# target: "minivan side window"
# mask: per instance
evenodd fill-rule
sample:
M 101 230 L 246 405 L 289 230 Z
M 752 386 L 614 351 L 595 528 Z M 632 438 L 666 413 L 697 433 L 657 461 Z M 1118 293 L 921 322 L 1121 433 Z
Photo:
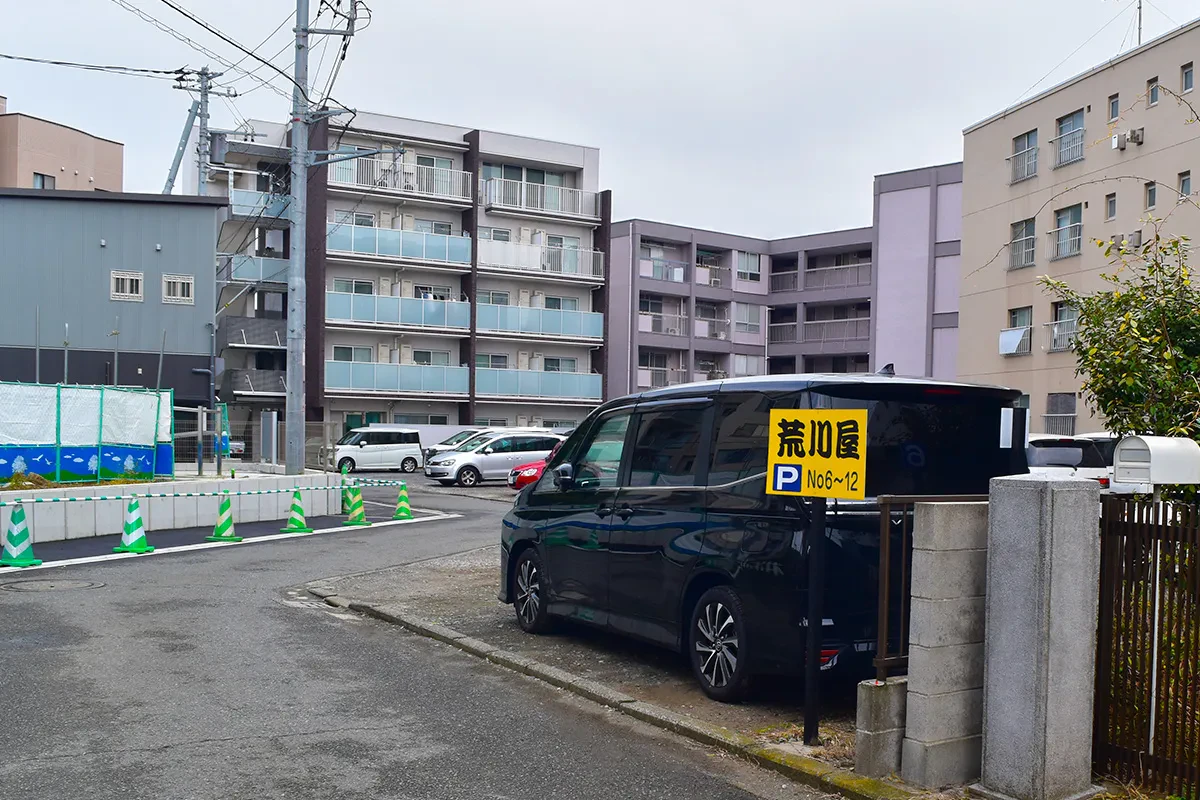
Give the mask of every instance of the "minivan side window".
M 591 440 L 582 450 L 582 454 L 574 464 L 575 484 L 577 488 L 584 489 L 617 486 L 622 454 L 631 417 L 630 413 L 621 413 L 608 418 L 600 424 Z
M 631 467 L 629 486 L 692 486 L 696 484 L 697 458 L 700 449 L 701 431 L 706 415 L 701 407 L 689 406 L 640 414 L 630 459 Z
M 530 440 L 530 445 L 527 450 L 533 452 L 539 452 L 552 450 L 558 444 L 560 440 L 548 437 L 542 437 Z
M 400 435 L 400 442 L 407 444 L 420 444 L 420 437 L 418 432 L 414 431 L 410 432 L 402 432 Z
M 515 452 L 517 448 L 515 444 L 516 440 L 506 437 L 494 441 L 484 449 L 489 449 L 494 453 L 502 453 Z
M 768 432 L 770 420 L 770 403 L 765 396 L 757 393 L 746 393 L 721 397 L 717 406 L 707 485 L 712 486 L 727 485 L 758 475 L 765 475 L 767 467 Z

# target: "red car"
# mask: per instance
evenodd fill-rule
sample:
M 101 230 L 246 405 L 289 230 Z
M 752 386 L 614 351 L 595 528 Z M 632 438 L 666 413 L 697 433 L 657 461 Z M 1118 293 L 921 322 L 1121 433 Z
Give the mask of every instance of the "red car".
M 519 491 L 528 485 L 537 481 L 541 476 L 547 462 L 553 458 L 561 446 L 562 441 L 554 446 L 546 459 L 518 466 L 512 469 L 508 477 L 508 484 L 512 489 Z

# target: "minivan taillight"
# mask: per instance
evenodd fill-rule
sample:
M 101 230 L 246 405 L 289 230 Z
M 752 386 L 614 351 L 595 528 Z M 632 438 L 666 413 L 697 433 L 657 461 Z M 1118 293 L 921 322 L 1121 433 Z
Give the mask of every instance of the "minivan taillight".
M 1107 489 L 1110 485 L 1110 479 L 1106 477 L 1103 477 L 1094 479 L 1099 483 L 1101 487 Z

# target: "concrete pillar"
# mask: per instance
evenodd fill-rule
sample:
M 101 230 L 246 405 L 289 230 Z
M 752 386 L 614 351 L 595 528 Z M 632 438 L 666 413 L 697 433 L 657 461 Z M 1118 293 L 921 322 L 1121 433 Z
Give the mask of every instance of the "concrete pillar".
M 1061 800 L 1084 797 L 1100 790 L 1092 785 L 1092 736 L 1100 547 L 1099 535 L 1100 489 L 1096 482 L 1080 479 L 1056 480 L 1026 476 L 993 479 L 991 484 L 988 538 L 983 753 L 982 781 L 971 790 L 985 797 L 1007 800 Z
M 982 748 L 984 619 L 987 560 L 988 503 L 929 503 L 916 505 L 913 533 L 908 703 L 901 775 L 908 783 L 931 789 L 968 783 L 979 779 Z
M 893 677 L 885 681 L 869 680 L 858 684 L 856 728 L 855 771 L 865 777 L 880 778 L 899 773 L 901 762 L 901 751 L 905 732 L 907 677 Z

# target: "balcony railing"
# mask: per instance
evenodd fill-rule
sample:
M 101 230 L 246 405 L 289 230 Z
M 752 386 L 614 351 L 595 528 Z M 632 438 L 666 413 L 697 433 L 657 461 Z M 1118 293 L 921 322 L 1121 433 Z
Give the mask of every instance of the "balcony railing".
M 230 212 L 233 216 L 246 217 L 282 218 L 287 212 L 289 201 L 288 196 L 271 193 L 248 190 L 233 189 L 230 195 Z
M 352 322 L 388 326 L 408 326 L 433 329 L 451 329 L 467 331 L 470 325 L 470 304 L 466 302 L 398 297 L 385 295 L 361 294 L 327 291 L 325 316 L 327 322 Z
M 783 272 L 771 273 L 770 278 L 770 291 L 793 291 L 799 288 L 799 271 L 792 271 L 790 272 Z
M 816 321 L 805 321 L 804 326 L 804 342 L 831 342 L 869 340 L 871 319 L 867 316 L 862 318 Z
M 638 388 L 660 388 L 689 382 L 690 378 L 686 369 L 670 368 L 638 367 Z
M 399 392 L 418 392 L 457 395 L 468 394 L 469 374 L 468 367 L 363 362 L 325 361 L 325 388 L 335 390 L 392 393 Z
M 1027 236 L 1011 240 L 1010 245 L 1010 269 L 1016 269 L 1033 266 L 1036 258 L 1036 236 Z
M 470 267 L 472 240 L 468 237 L 456 236 L 327 222 L 327 251 L 342 252 L 456 265 Z
M 226 391 L 235 394 L 274 395 L 283 396 L 286 392 L 286 373 L 281 370 L 235 369 L 225 369 L 222 384 Z
M 1050 238 L 1049 243 L 1050 253 L 1049 257 L 1051 261 L 1080 254 L 1082 241 L 1082 223 L 1076 223 L 1051 230 L 1048 234 Z
M 1038 148 L 1034 146 L 1013 154 L 1007 158 L 1010 166 L 1010 184 L 1014 184 L 1036 176 L 1037 172 Z
M 222 256 L 217 277 L 218 281 L 261 282 L 269 282 L 286 283 L 290 261 L 286 259 L 269 257 L 256 257 L 243 254 Z
M 682 261 L 657 258 L 641 257 L 639 261 L 639 274 L 643 277 L 663 281 L 678 283 L 687 283 L 689 263 Z
M 479 249 L 479 262 L 481 266 L 544 273 L 557 276 L 575 276 L 591 278 L 604 278 L 604 253 L 600 251 L 490 240 L 480 240 L 476 245 Z
M 1054 352 L 1066 351 L 1070 349 L 1074 341 L 1078 328 L 1078 319 L 1063 319 L 1045 324 L 1050 336 L 1049 351 Z
M 503 332 L 575 338 L 603 339 L 603 315 L 599 313 L 516 306 L 481 304 L 477 307 L 477 331 Z
M 688 336 L 688 319 L 687 315 L 644 312 L 638 312 L 638 330 L 642 332 L 684 336 Z
M 1078 129 L 1063 134 L 1055 139 L 1050 140 L 1055 146 L 1055 169 L 1084 159 L 1084 139 L 1085 133 L 1084 129 Z
M 330 164 L 328 178 L 330 185 L 400 193 L 449 202 L 470 204 L 472 200 L 472 173 L 458 170 L 398 162 L 390 158 L 372 157 L 360 157 Z
M 534 398 L 600 400 L 602 375 L 589 373 L 551 372 L 515 369 L 477 368 L 476 373 L 476 396 L 509 396 Z
M 788 323 L 773 323 L 768 326 L 768 343 L 776 343 L 797 342 L 797 322 L 790 322 Z
M 1043 414 L 1043 432 L 1050 435 L 1061 436 L 1072 436 L 1075 434 L 1076 420 L 1076 414 Z
M 693 321 L 693 335 L 697 338 L 704 338 L 721 340 L 725 340 L 729 339 L 730 333 L 730 322 L 724 319 L 706 318 L 698 318 Z
M 1020 326 L 1001 330 L 999 338 L 999 354 L 1007 356 L 1025 355 L 1031 353 L 1032 328 L 1028 326 Z
M 219 350 L 226 348 L 271 349 L 286 349 L 286 320 L 278 319 L 223 315 L 219 319 L 216 344 Z
M 870 285 L 872 278 L 872 262 L 863 262 L 858 264 L 811 268 L 804 269 L 804 288 L 810 290 L 821 289 L 852 288 Z
M 484 199 L 486 207 L 546 214 L 592 218 L 599 218 L 598 193 L 572 188 L 530 183 L 505 179 L 493 178 L 483 182 Z
M 699 262 L 694 267 L 694 279 L 697 284 L 719 288 L 732 286 L 730 272 L 728 268 L 716 264 Z

